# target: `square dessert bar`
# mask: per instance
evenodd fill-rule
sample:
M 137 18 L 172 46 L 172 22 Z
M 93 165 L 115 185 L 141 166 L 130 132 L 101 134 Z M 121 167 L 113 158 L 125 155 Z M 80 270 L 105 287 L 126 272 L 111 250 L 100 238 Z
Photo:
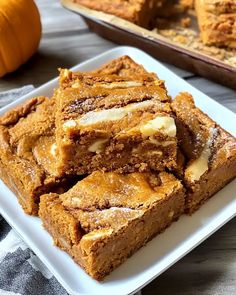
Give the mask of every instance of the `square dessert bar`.
M 39 215 L 43 222 L 44 226 L 52 236 L 56 245 L 70 254 L 73 258 L 89 275 L 98 280 L 101 280 L 147 242 L 170 225 L 173 221 L 177 220 L 184 210 L 185 194 L 184 189 L 180 181 L 172 175 L 165 172 L 157 173 L 143 173 L 119 174 L 111 172 L 105 173 L 97 171 L 80 181 L 72 188 L 67 193 L 60 195 L 54 193 L 43 196 L 40 203 Z
M 134 0 L 130 1 L 124 0 L 112 0 L 114 1 L 106 0 L 101 1 L 93 0 L 74 0 L 74 2 L 78 3 L 88 8 L 95 10 L 101 11 L 106 13 L 115 15 L 129 21 L 134 23 L 140 26 L 149 28 L 150 27 L 158 9 L 162 6 L 164 0 Z
M 0 177 L 5 183 L 17 196 L 26 213 L 37 215 L 40 194 L 56 191 L 65 192 L 73 183 L 75 176 L 57 177 L 56 163 L 57 159 L 55 137 L 55 100 L 42 97 L 38 97 L 29 101 L 7 113 L 0 119 Z M 143 68 L 135 63 L 129 57 L 122 57 L 104 66 L 104 74 L 109 71 L 111 74 L 115 73 L 121 76 L 126 76 L 135 70 L 141 74 L 147 74 Z M 153 81 L 157 79 L 154 74 L 148 74 Z M 97 70 L 102 76 L 103 67 Z
M 199 25 L 203 42 L 208 45 L 227 46 L 232 48 L 236 48 L 236 0 L 196 0 L 195 3 L 198 20 Z
M 17 196 L 19 201 L 26 213 L 37 215 L 40 195 L 50 192 L 64 192 L 70 183 L 69 179 L 63 177 L 59 179 L 56 175 L 56 161 L 54 149 L 55 149 L 55 138 L 54 134 L 55 126 L 54 105 L 54 100 L 43 97 L 37 97 L 28 101 L 22 105 L 6 113 L 0 120 L 0 177 L 5 183 Z
M 127 82 L 135 86 L 140 85 L 148 85 L 152 84 L 161 86 L 161 87 L 165 88 L 164 81 L 160 80 L 155 73 L 150 73 L 146 71 L 142 65 L 138 64 L 132 60 L 129 56 L 123 56 L 114 60 L 113 60 L 94 71 L 88 72 L 74 72 L 67 69 L 60 69 L 60 74 L 59 78 L 60 88 L 64 89 L 70 87 L 75 88 L 86 87 L 90 87 L 105 86 L 109 87 L 110 83 L 114 87 L 114 82 L 119 82 L 118 86 L 122 88 L 122 82 L 124 82 L 124 88 Z
M 101 83 L 95 87 L 79 88 L 68 88 L 58 91 L 56 97 L 56 135 L 58 158 L 58 172 L 60 176 L 65 173 L 74 174 L 83 174 L 90 173 L 97 170 L 110 171 L 114 171 L 122 173 L 131 172 L 138 172 L 148 171 L 152 169 L 160 171 L 166 167 L 170 168 L 176 165 L 177 142 L 175 121 L 172 116 L 170 105 L 170 99 L 166 93 L 166 89 L 160 86 L 155 85 L 143 86 L 141 81 L 135 86 L 130 77 L 130 81 L 122 81 L 120 87 L 118 81 L 106 83 Z
M 181 177 L 187 190 L 186 205 L 186 211 L 191 214 L 204 202 L 222 188 L 236 176 L 236 138 L 231 135 L 222 128 L 199 109 L 195 107 L 193 99 L 191 95 L 187 93 L 180 93 L 175 99 L 171 105 L 176 116 L 177 134 L 180 149 L 184 156 L 179 158 L 181 163 L 183 172 Z

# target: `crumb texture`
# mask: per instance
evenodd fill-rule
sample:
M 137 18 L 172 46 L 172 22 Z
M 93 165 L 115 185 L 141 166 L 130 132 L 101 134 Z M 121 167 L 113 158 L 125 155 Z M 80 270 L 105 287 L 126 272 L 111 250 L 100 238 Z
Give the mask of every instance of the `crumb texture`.
M 77 262 L 93 277 L 100 280 L 115 267 L 119 265 L 129 256 L 155 235 L 170 225 L 172 221 L 176 220 L 184 210 L 184 190 L 182 185 L 173 175 L 163 172 L 159 174 L 153 173 L 149 173 L 143 174 L 137 173 L 122 175 L 115 173 L 94 172 L 90 175 L 78 183 L 66 193 L 60 195 L 52 194 L 43 197 L 40 206 L 40 216 L 44 222 L 44 226 L 51 232 L 57 245 L 70 253 Z M 98 190 L 97 183 L 101 183 Z

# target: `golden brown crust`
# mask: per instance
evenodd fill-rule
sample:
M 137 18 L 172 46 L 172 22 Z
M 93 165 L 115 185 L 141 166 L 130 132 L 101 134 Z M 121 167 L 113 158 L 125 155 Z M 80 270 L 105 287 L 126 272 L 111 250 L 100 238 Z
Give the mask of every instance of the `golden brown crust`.
M 126 55 L 109 62 L 98 69 L 90 72 L 85 73 L 79 72 L 74 72 L 67 69 L 60 69 L 60 75 L 59 77 L 60 87 L 64 89 L 70 87 L 76 88 L 81 87 L 91 87 L 94 83 L 98 84 L 103 82 L 110 83 L 115 81 L 119 82 L 124 81 L 128 81 L 131 79 L 135 81 L 141 81 L 145 85 L 153 84 L 155 81 L 155 85 L 158 85 L 164 89 L 165 89 L 164 81 L 158 79 L 157 74 L 147 72 L 142 65 L 138 64 L 128 56 Z
M 0 172 L 1 178 L 6 184 L 17 196 L 19 201 L 26 213 L 30 214 L 37 215 L 39 199 L 40 195 L 52 191 L 63 191 L 66 186 L 66 180 L 57 178 L 55 172 L 55 159 L 50 153 L 50 147 L 55 142 L 54 133 L 55 126 L 54 107 L 54 100 L 43 97 L 37 97 L 28 101 L 22 105 L 8 112 L 0 118 Z
M 99 1 L 95 0 L 75 0 L 73 1 L 89 8 L 111 14 L 113 14 L 143 27 L 150 27 L 154 17 L 155 17 L 157 10 L 162 6 L 163 0 L 133 0 L 129 1 L 121 0 L 113 0 L 112 3 L 108 0 Z
M 3 115 L 0 119 L 0 124 L 6 126 L 13 125 L 17 123 L 20 119 L 25 117 L 30 113 L 35 111 L 39 105 L 40 105 L 48 98 L 41 96 L 33 98 L 25 103 L 18 106 L 14 109 L 9 111 Z
M 208 45 L 225 46 L 233 48 L 236 48 L 236 5 L 235 1 L 223 1 L 217 0 L 213 1 L 203 0 L 196 0 L 196 9 L 198 20 L 200 30 L 203 43 Z
M 181 215 L 184 209 L 184 189 L 180 182 L 173 176 L 164 172 L 159 174 L 152 173 L 142 174 L 136 173 L 128 175 L 122 175 L 114 173 L 95 172 L 78 183 L 67 193 L 60 196 L 53 194 L 45 196 L 41 199 L 39 214 L 45 227 L 53 236 L 55 243 L 64 250 L 68 252 L 74 259 L 78 263 L 94 278 L 100 280 L 109 273 L 153 237 L 158 233 L 162 231 Z M 101 184 L 98 189 L 98 183 Z
M 156 163 L 162 163 L 158 154 L 154 162 L 150 157 L 146 161 L 147 156 L 144 150 L 153 149 L 153 143 L 143 146 L 141 153 L 137 153 L 132 157 L 132 145 L 141 140 L 140 133 L 137 137 L 134 128 L 140 122 L 140 117 L 152 120 L 154 113 L 170 113 L 170 108 L 167 102 L 171 102 L 168 95 L 163 81 L 159 80 L 155 74 L 147 72 L 142 66 L 136 63 L 129 56 L 123 56 L 112 61 L 93 72 L 87 73 L 73 72 L 66 70 L 62 70 L 60 74 L 60 89 L 55 93 L 57 110 L 56 117 L 56 134 L 59 160 L 58 165 L 58 172 L 60 176 L 66 173 L 72 174 L 75 173 L 79 174 L 90 173 L 96 170 L 100 170 L 125 172 L 142 171 L 150 169 L 146 162 L 152 162 L 152 166 L 156 168 Z M 113 119 L 106 121 L 97 122 L 93 127 L 81 128 L 74 126 L 65 129 L 64 125 L 77 122 L 84 116 L 89 115 L 96 111 L 96 115 L 104 110 L 112 112 L 118 108 L 123 108 L 136 103 L 148 103 L 148 101 L 158 101 L 154 107 L 153 103 L 145 113 L 145 108 L 140 108 L 133 117 L 126 116 L 125 120 L 119 120 L 114 124 Z M 165 157 L 170 159 L 170 165 L 174 165 L 176 152 L 174 146 L 169 145 L 169 154 Z M 98 150 L 93 150 L 93 144 L 97 142 L 101 143 Z M 131 134 L 125 133 L 124 130 L 128 130 L 128 124 Z M 157 170 L 163 170 L 165 167 L 157 167 Z M 159 145 L 162 150 L 164 146 Z M 144 156 L 140 157 L 144 151 Z
M 123 77 L 140 76 L 144 75 L 145 76 L 149 76 L 149 79 L 153 81 L 153 80 L 157 80 L 158 76 L 154 73 L 149 73 L 141 64 L 137 64 L 133 59 L 126 55 L 124 55 L 107 63 L 98 69 L 90 73 L 106 75 L 117 75 Z
M 199 208 L 202 203 L 212 196 L 234 178 L 236 177 L 236 139 L 222 128 L 199 109 L 195 107 L 193 99 L 191 95 L 187 93 L 180 93 L 172 103 L 172 107 L 177 119 L 177 125 L 179 145 L 185 157 L 186 164 L 182 164 L 184 173 L 180 174 L 180 178 L 182 178 L 187 189 L 186 210 L 190 214 Z
M 185 212 L 191 215 L 198 209 L 210 198 L 224 187 L 231 181 L 236 177 L 236 157 L 232 155 L 227 159 L 225 159 L 223 163 L 215 168 L 209 170 L 209 172 L 204 175 L 199 182 L 198 182 L 191 187 L 188 186 L 188 191 L 186 201 L 186 205 Z M 223 152 L 225 151 L 220 151 Z
M 38 210 L 39 197 L 41 194 L 56 190 L 62 192 L 70 186 L 70 181 L 66 178 L 57 177 L 55 172 L 56 150 L 54 134 L 55 125 L 54 104 L 54 99 L 50 99 L 43 97 L 36 97 L 8 112 L 0 118 L 0 170 L 1 178 L 17 196 L 26 213 L 36 215 Z M 135 73 L 146 75 L 147 82 L 156 79 L 155 74 L 148 74 L 142 66 L 138 65 L 128 57 L 124 56 L 106 65 L 102 68 L 97 70 L 100 74 L 110 72 L 111 75 L 117 74 L 118 76 L 125 77 L 132 73 L 135 69 Z M 94 74 L 87 73 L 87 78 Z M 70 82 L 67 79 L 65 83 Z
M 205 10 L 209 12 L 211 12 L 215 14 L 235 13 L 236 13 L 236 4 L 235 0 L 205 0 L 201 2 L 203 2 L 205 6 Z
M 141 130 L 147 124 L 158 117 L 171 121 L 171 113 L 169 103 L 170 99 L 166 94 L 166 90 L 156 85 L 154 80 L 153 85 L 145 86 L 142 81 L 136 81 L 131 79 L 128 81 L 104 82 L 97 86 L 86 88 L 68 88 L 64 90 L 59 90 L 56 97 L 56 104 L 57 108 L 56 119 L 56 136 L 59 156 L 58 167 L 59 174 L 68 173 L 86 174 L 97 170 L 127 172 L 155 170 L 160 171 L 167 167 L 175 166 L 176 160 L 176 141 L 175 134 L 169 136 L 164 129 L 153 129 L 153 134 L 147 134 Z M 172 118 L 172 124 L 175 124 Z
M 39 198 L 41 194 L 51 191 L 64 191 L 68 185 L 68 177 L 58 177 L 55 167 L 57 152 L 54 135 L 55 126 L 54 103 L 54 99 L 50 99 L 43 97 L 36 97 L 8 112 L 0 118 L 0 156 L 1 178 L 18 197 L 21 204 L 26 212 L 30 214 L 37 214 Z M 147 73 L 142 66 L 138 65 L 128 57 L 124 56 L 106 65 L 102 68 L 97 70 L 98 75 L 102 75 L 102 73 L 111 73 L 111 79 L 116 75 L 118 81 L 123 81 L 134 71 L 145 76 L 145 83 L 152 83 L 157 80 L 155 74 Z M 90 81 L 94 82 L 95 72 L 86 74 L 86 80 L 83 86 Z M 107 82 L 110 78 L 103 75 L 98 81 L 99 83 L 104 80 Z M 78 73 L 76 77 L 77 80 L 82 76 Z M 65 84 L 71 82 L 70 79 L 65 81 Z M 164 85 L 160 84 L 164 92 Z M 10 168 L 7 168 L 11 162 Z M 137 75 L 138 80 L 140 75 Z
M 64 250 L 71 249 L 72 245 L 78 243 L 82 236 L 79 230 L 80 228 L 79 222 L 68 212 L 66 211 L 61 202 L 58 194 L 53 193 L 41 196 L 40 209 L 39 214 L 41 218 L 43 218 L 44 225 L 46 229 L 50 232 L 52 236 L 59 235 L 61 240 L 54 239 L 55 245 L 60 246 Z
M 85 174 L 97 170 L 127 172 L 150 170 L 151 166 L 156 170 L 163 170 L 165 165 L 174 166 L 176 154 L 175 148 L 176 142 L 164 149 L 164 145 L 159 145 L 160 152 L 156 151 L 156 156 L 152 153 L 152 158 L 146 154 L 150 148 L 150 155 L 154 147 L 153 141 L 144 143 L 143 147 L 132 155 L 132 146 L 136 145 L 142 141 L 141 134 L 136 135 L 135 128 L 143 118 L 143 120 L 153 119 L 154 115 L 170 115 L 170 108 L 169 103 L 171 99 L 168 95 L 163 81 L 159 80 L 156 74 L 147 72 L 142 66 L 136 63 L 129 56 L 123 56 L 106 64 L 99 69 L 89 73 L 73 72 L 65 69 L 60 71 L 60 88 L 55 92 L 56 104 L 56 129 L 57 149 L 59 158 L 58 165 L 58 174 Z M 93 111 L 97 115 L 105 111 L 114 111 L 131 106 L 137 103 L 150 103 L 149 107 L 144 107 L 135 112 L 131 112 L 124 119 L 118 120 L 114 123 L 113 118 L 93 124 L 81 129 L 79 126 L 71 126 L 64 128 L 68 123 L 73 125 L 85 116 L 91 116 Z M 161 156 L 163 152 L 165 158 L 171 160 L 167 164 L 161 161 Z M 98 144 L 99 144 L 98 150 L 93 146 Z

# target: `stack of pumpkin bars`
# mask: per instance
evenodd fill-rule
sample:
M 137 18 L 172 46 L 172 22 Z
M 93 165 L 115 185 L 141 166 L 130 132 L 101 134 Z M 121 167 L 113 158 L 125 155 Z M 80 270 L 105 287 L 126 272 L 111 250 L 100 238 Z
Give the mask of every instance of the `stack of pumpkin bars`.
M 173 101 L 168 95 L 164 83 L 154 73 L 150 73 L 127 56 L 123 56 L 92 72 L 73 72 L 61 69 L 58 89 L 56 89 L 52 98 L 37 97 L 6 113 L 0 120 L 0 168 L 1 178 L 17 196 L 26 213 L 40 216 L 44 226 L 53 237 L 56 245 L 67 252 L 94 278 L 100 280 L 153 237 L 164 230 L 183 213 L 191 214 L 210 197 L 236 176 L 236 139 L 224 130 L 194 105 L 193 99 L 189 93 L 180 93 Z

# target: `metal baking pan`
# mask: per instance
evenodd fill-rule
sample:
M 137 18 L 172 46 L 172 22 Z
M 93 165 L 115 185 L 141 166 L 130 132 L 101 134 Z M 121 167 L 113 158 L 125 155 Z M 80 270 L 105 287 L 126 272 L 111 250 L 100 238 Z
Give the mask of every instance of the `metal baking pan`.
M 205 54 L 185 48 L 175 43 L 170 41 L 158 34 L 133 24 L 118 17 L 86 8 L 76 3 L 72 0 L 61 0 L 62 5 L 66 8 L 82 16 L 91 30 L 103 37 L 119 44 L 135 46 L 147 52 L 158 59 L 199 75 L 229 87 L 236 89 L 236 67 L 230 65 Z

